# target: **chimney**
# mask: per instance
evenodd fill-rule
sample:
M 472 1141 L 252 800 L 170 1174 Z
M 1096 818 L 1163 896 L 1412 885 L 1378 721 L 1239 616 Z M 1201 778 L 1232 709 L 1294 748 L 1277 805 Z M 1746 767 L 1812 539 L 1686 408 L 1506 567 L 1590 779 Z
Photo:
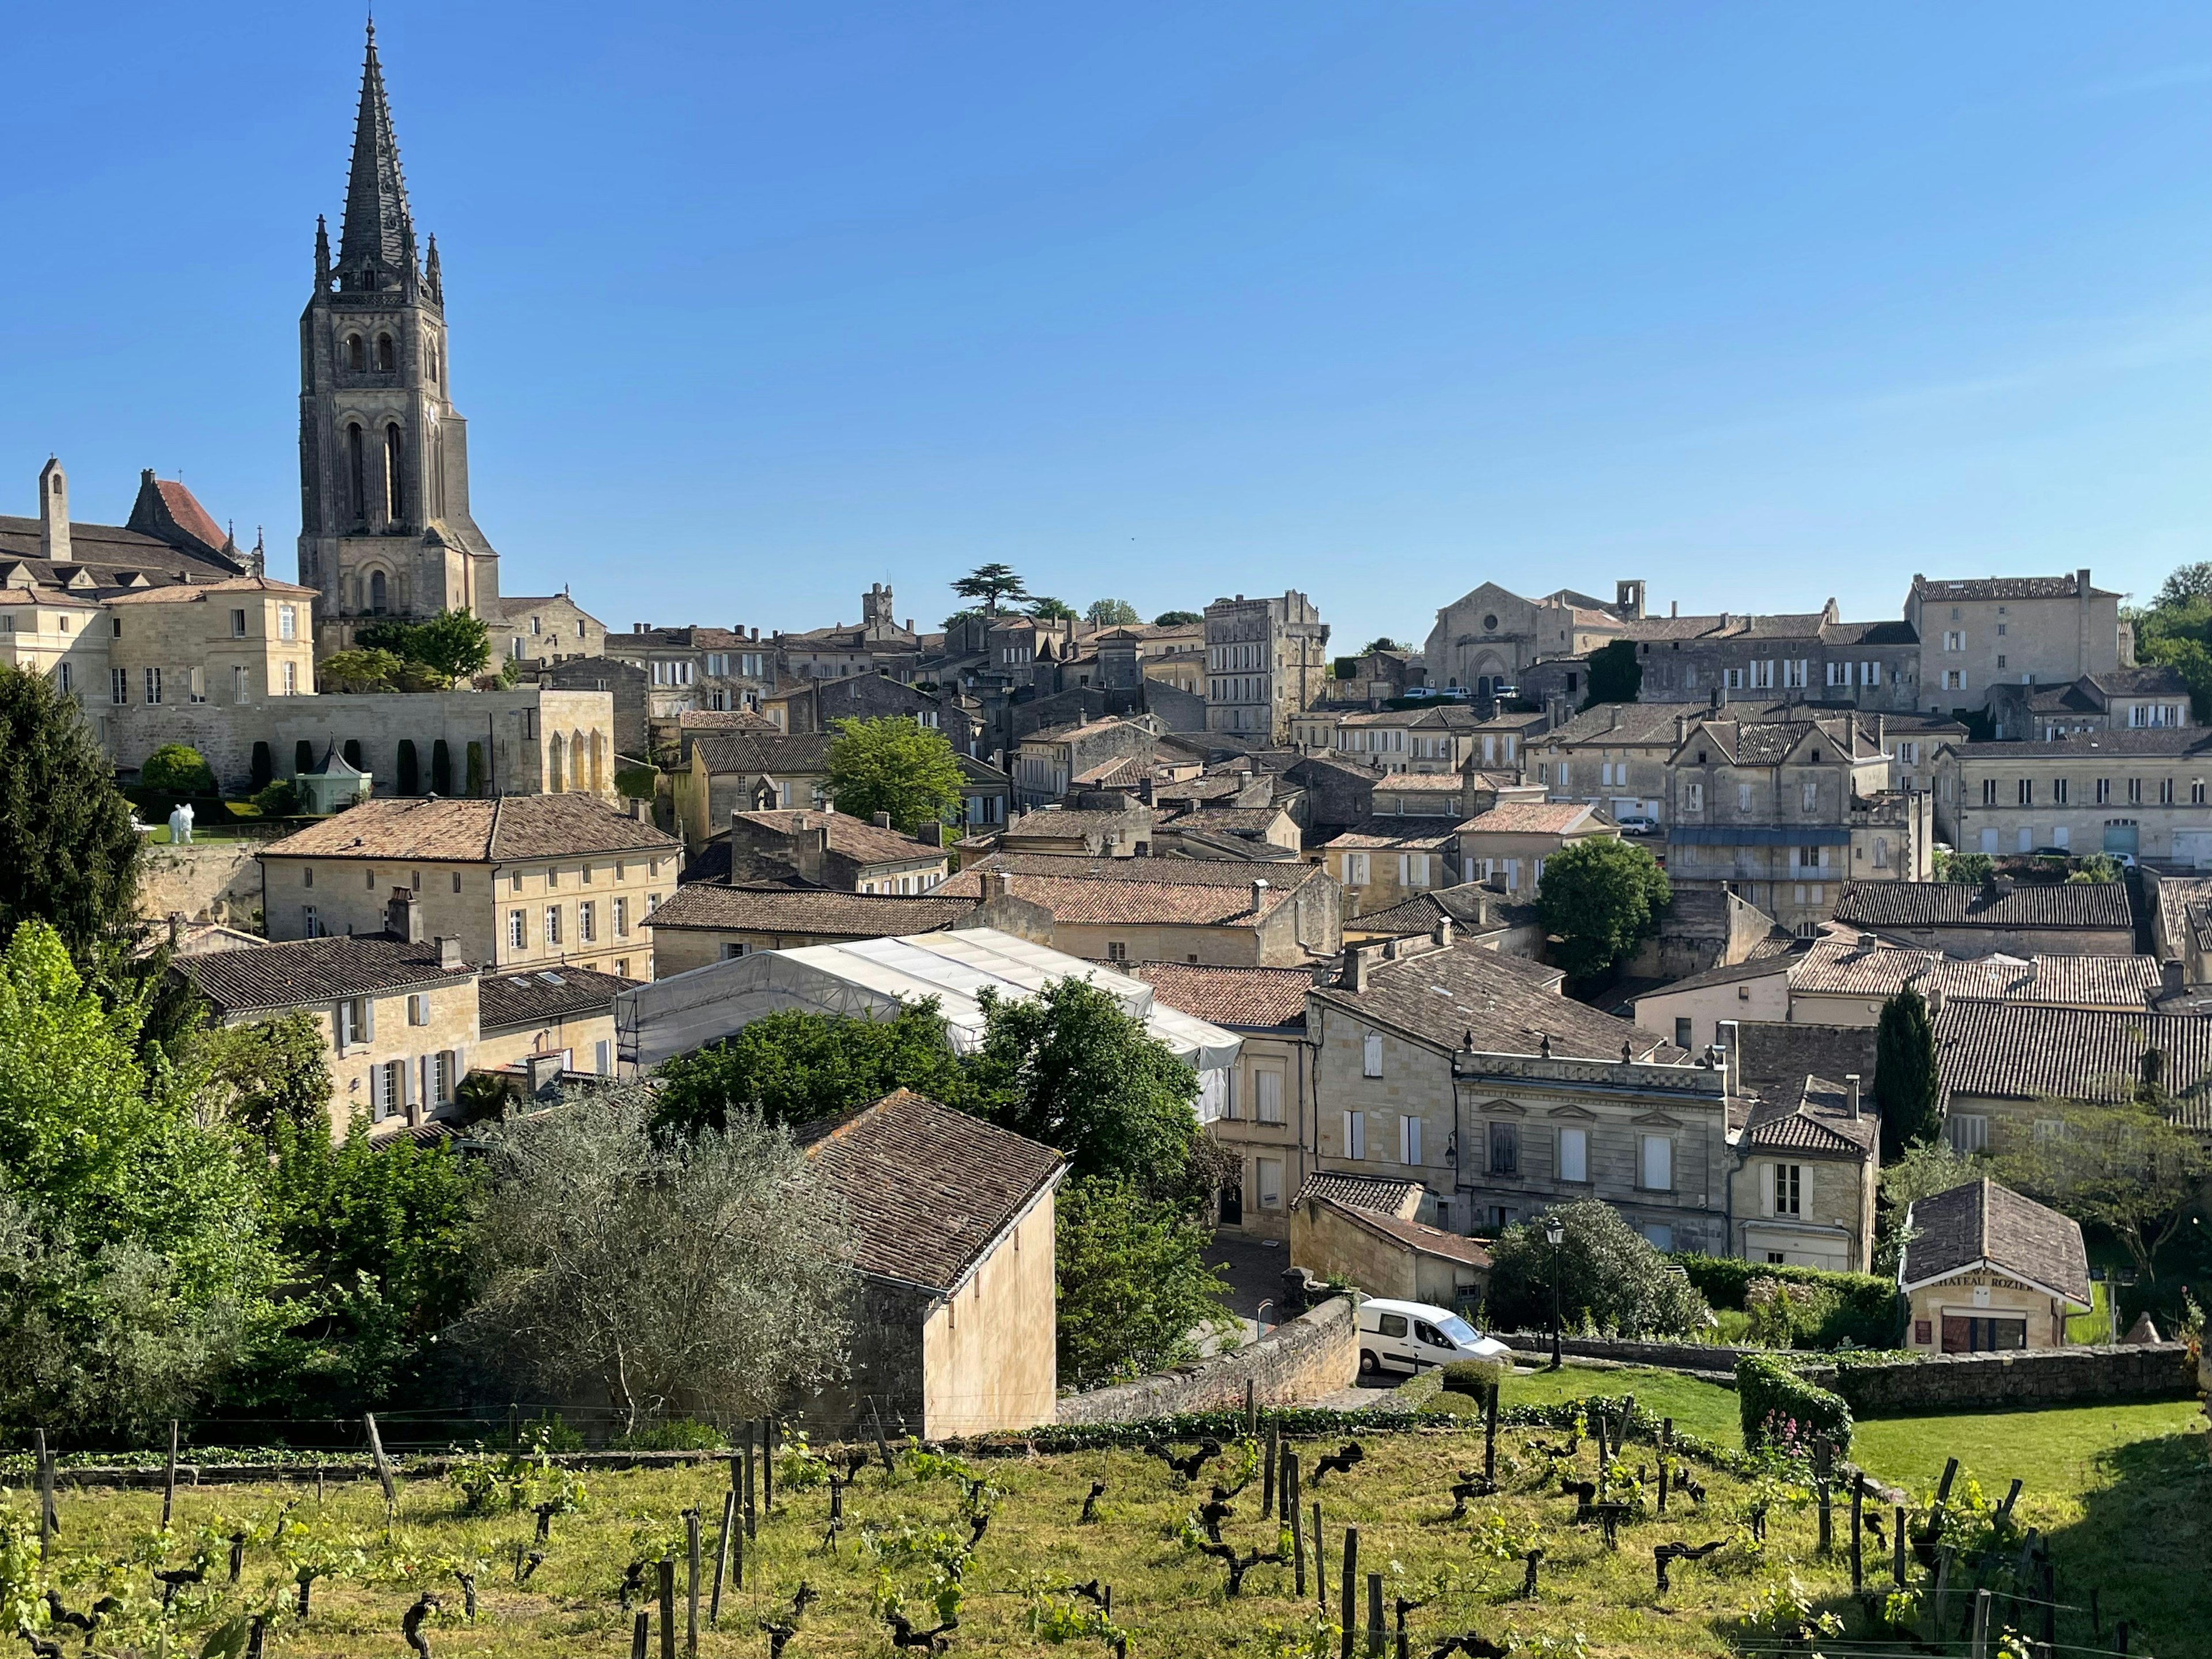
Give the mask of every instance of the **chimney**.
M 40 501 L 40 556 L 56 563 L 72 562 L 67 480 L 58 460 L 52 456 L 39 477 Z
M 534 1053 L 526 1057 L 529 1093 L 534 1097 L 544 1094 L 558 1086 L 562 1073 L 562 1050 L 548 1053 Z
M 642 622 L 634 622 L 633 626 L 634 634 L 643 634 L 648 631 L 648 623 Z
M 2160 963 L 2161 994 L 2179 994 L 2185 988 L 2185 970 L 2184 963 L 2178 959 L 2167 959 Z
M 1669 618 L 1679 618 L 1679 600 L 1670 601 Z
M 989 904 L 1012 896 L 1010 876 L 1007 872 L 1000 871 L 985 871 L 979 874 L 980 899 L 982 903 Z
M 888 830 L 891 828 L 891 815 L 886 811 L 878 811 L 872 815 L 872 822 L 875 827 Z
M 1717 1035 L 1719 1038 L 1720 1057 L 1716 1069 L 1721 1071 L 1723 1101 L 1733 1097 L 1732 1079 L 1740 1067 L 1740 1023 L 1735 1020 L 1717 1021 Z
M 420 902 L 410 889 L 394 889 L 387 903 L 386 932 L 410 944 L 422 944 L 424 940 Z
M 1453 945 L 1454 921 L 1448 914 L 1439 917 L 1431 932 L 1431 940 L 1436 946 L 1441 949 L 1450 949 Z
M 1355 994 L 1364 994 L 1367 988 L 1370 961 L 1367 948 L 1349 945 L 1344 951 L 1342 960 L 1343 965 L 1340 982 L 1344 988 Z
M 1250 884 L 1252 910 L 1255 916 L 1260 913 L 1265 902 L 1271 884 L 1265 878 L 1255 878 Z
M 1860 1121 L 1862 1116 L 1861 1073 L 1849 1073 L 1845 1077 L 1851 1118 L 1855 1122 Z
M 462 940 L 457 936 L 438 936 L 434 941 L 437 951 L 437 964 L 442 969 L 459 969 L 465 965 L 462 948 Z
M 1727 696 L 1725 684 L 1713 688 L 1711 696 L 1711 708 L 1717 711 L 1725 707 L 1727 701 Z
M 168 943 L 173 948 L 180 943 L 185 923 L 185 914 L 180 910 L 172 910 L 167 913 L 167 921 Z M 2178 968 L 2179 964 L 2170 964 Z
M 931 819 L 921 824 L 918 830 L 918 838 L 926 845 L 933 847 L 941 847 L 945 844 L 944 839 L 945 826 L 941 820 Z

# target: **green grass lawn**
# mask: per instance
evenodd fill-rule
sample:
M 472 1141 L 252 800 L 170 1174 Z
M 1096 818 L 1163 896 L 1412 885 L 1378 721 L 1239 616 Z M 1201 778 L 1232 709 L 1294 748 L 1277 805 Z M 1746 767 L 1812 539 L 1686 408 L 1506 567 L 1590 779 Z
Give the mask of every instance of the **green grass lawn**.
M 1741 1446 L 1737 1398 L 1733 1390 L 1667 1371 L 1638 1368 L 1612 1369 L 1577 1368 L 1571 1363 L 1559 1371 L 1539 1370 L 1531 1375 L 1516 1375 L 1505 1382 L 1501 1395 L 1501 1406 L 1543 1405 L 1593 1397 L 1615 1400 L 1632 1394 L 1644 1408 L 1662 1418 L 1673 1417 L 1678 1428 L 1733 1449 Z M 1462 1415 L 1480 1415 L 1480 1404 L 1465 1395 L 1441 1395 L 1437 1409 Z
M 2030 1490 L 2080 1493 L 2102 1484 L 2101 1467 L 2113 1451 L 2137 1442 L 2154 1441 L 2204 1426 L 2194 1401 L 2177 1401 L 1959 1416 L 1903 1418 L 1861 1421 L 1855 1432 L 1855 1455 L 1868 1469 L 1914 1491 L 1939 1479 L 1947 1458 L 1954 1455 L 1999 1496 L 2015 1476 Z

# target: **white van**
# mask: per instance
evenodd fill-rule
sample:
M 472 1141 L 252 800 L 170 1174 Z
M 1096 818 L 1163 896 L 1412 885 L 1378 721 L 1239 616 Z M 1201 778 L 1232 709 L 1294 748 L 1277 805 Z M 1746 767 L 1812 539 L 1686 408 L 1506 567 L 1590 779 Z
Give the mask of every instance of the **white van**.
M 1457 1315 L 1441 1307 L 1409 1301 L 1377 1298 L 1363 1302 L 1357 1311 L 1361 1348 L 1358 1370 L 1364 1377 L 1387 1370 L 1411 1373 L 1460 1359 L 1495 1359 L 1509 1355 L 1506 1346 L 1480 1333 Z

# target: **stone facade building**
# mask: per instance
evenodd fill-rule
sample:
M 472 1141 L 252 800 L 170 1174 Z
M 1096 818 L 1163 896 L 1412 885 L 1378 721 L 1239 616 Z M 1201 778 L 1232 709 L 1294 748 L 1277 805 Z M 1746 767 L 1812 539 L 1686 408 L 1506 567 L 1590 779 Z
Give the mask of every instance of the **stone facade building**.
M 1906 1341 L 1916 1351 L 1948 1354 L 2050 1349 L 2067 1346 L 2068 1317 L 2091 1311 L 2093 1300 L 2083 1238 L 2076 1222 L 1986 1178 L 1913 1202 L 1905 1218 L 1907 1243 L 1899 1272 L 1899 1285 L 1910 1304 Z
M 1316 608 L 1303 593 L 1289 591 L 1279 599 L 1218 599 L 1206 609 L 1207 729 L 1265 744 L 1286 742 L 1291 716 L 1322 696 L 1331 669 L 1327 650 L 1329 630 Z
M 2067 684 L 1999 685 L 1992 689 L 1990 709 L 1996 738 L 2050 741 L 2081 732 L 2185 727 L 2196 726 L 2188 684 L 2178 670 L 2168 666 L 2123 667 L 2081 678 Z
M 568 794 L 458 800 L 372 800 L 303 830 L 263 849 L 265 925 L 271 939 L 293 939 L 382 931 L 395 894 L 417 903 L 429 933 L 458 939 L 470 959 L 487 967 L 580 965 L 631 980 L 653 978 L 651 943 L 643 921 L 675 888 L 681 848 L 674 840 L 592 798 Z
M 1533 601 L 1487 581 L 1439 611 L 1423 653 L 1428 685 L 1444 690 L 1466 690 L 1485 697 L 1522 687 L 1530 670 L 1547 658 L 1582 658 L 1620 636 L 1624 626 L 1644 617 L 1645 584 L 1638 580 L 1619 582 L 1613 604 L 1566 588 Z
M 2081 732 L 2051 740 L 1946 744 L 1936 752 L 1935 801 L 1938 831 L 1959 851 L 2002 854 L 2048 850 L 2080 854 L 2103 853 L 2191 868 L 2212 868 L 2212 732 L 2193 726 Z
M 1879 1171 L 1880 1122 L 1859 1075 L 1839 1082 L 1808 1075 L 1799 1090 L 1781 1091 L 1751 1106 L 1735 1142 L 1728 1210 L 1735 1228 L 1729 1253 L 1747 1261 L 1862 1273 L 1871 1271 Z
M 2102 675 L 2132 663 L 2132 632 L 2119 620 L 2120 593 L 2094 588 L 2088 568 L 2064 576 L 1935 580 L 1916 574 L 1906 598 L 1905 619 L 1916 630 L 1921 653 L 1919 680 L 1923 706 L 1932 712 L 1986 708 L 2000 685 L 2070 684 L 2085 676 Z

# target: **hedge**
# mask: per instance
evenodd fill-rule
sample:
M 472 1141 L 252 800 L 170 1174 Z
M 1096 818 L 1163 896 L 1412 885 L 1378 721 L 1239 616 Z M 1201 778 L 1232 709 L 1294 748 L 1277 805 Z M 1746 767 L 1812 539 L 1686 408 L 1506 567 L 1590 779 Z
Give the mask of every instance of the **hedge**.
M 1849 1404 L 1838 1395 L 1806 1381 L 1784 1362 L 1771 1356 L 1754 1354 L 1740 1358 L 1735 1371 L 1742 1433 L 1747 1450 L 1756 1452 L 1766 1448 L 1768 1423 L 1778 1419 L 1796 1423 L 1808 1440 L 1827 1445 L 1834 1460 L 1840 1462 L 1850 1449 L 1854 1424 Z
M 1817 1286 L 1835 1297 L 1836 1309 L 1811 1335 L 1810 1346 L 1826 1350 L 1848 1346 L 1881 1349 L 1893 1347 L 1900 1334 L 1903 1313 L 1895 1283 L 1880 1276 L 1778 1264 L 1753 1263 L 1741 1259 L 1695 1255 L 1671 1255 L 1668 1260 L 1681 1267 L 1692 1286 L 1717 1310 L 1747 1310 L 1747 1290 L 1753 1280 L 1767 1277 L 1790 1284 Z
M 1474 1359 L 1449 1362 L 1440 1369 L 1441 1387 L 1444 1390 L 1480 1398 L 1485 1397 L 1513 1371 L 1510 1354 L 1495 1359 Z

